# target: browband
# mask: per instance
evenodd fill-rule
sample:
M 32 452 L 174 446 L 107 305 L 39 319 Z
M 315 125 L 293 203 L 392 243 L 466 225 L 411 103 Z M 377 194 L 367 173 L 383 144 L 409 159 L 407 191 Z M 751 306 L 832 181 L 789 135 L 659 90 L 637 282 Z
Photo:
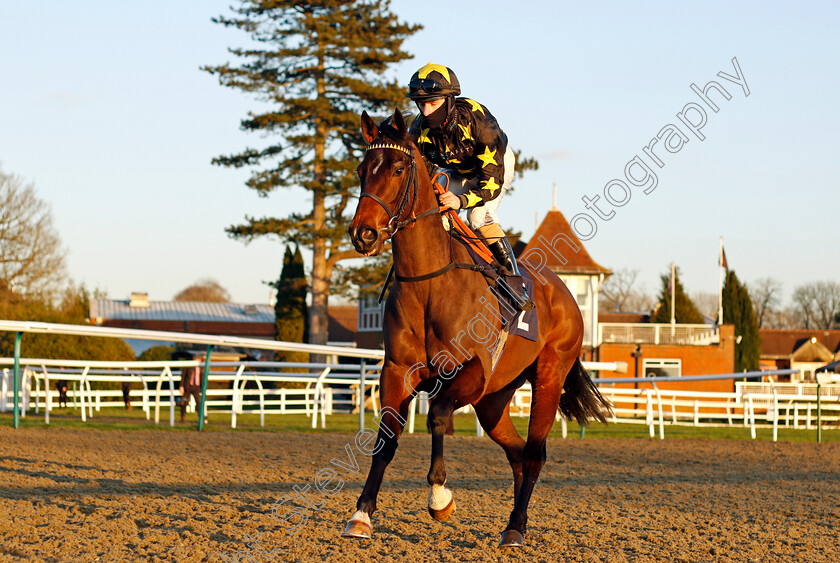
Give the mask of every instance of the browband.
M 410 156 L 413 154 L 408 148 L 394 144 L 390 143 L 376 143 L 368 146 L 367 151 L 378 149 L 390 149 L 397 150 L 401 151 Z

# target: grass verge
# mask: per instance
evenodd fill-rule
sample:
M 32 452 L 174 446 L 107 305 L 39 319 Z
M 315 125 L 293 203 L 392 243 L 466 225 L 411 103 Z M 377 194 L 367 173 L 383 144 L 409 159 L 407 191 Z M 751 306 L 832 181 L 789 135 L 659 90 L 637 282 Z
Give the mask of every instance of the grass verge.
M 108 430 L 152 431 L 165 432 L 195 431 L 197 427 L 197 414 L 188 414 L 186 423 L 179 423 L 180 414 L 176 409 L 175 426 L 169 426 L 169 409 L 161 409 L 159 424 L 155 424 L 153 409 L 148 421 L 142 409 L 136 408 L 130 411 L 120 408 L 104 408 L 83 422 L 78 408 L 53 409 L 50 415 L 50 425 L 45 424 L 43 410 L 37 415 L 31 412 L 21 420 L 21 428 L 78 428 Z M 230 425 L 231 417 L 229 413 L 215 413 L 211 411 L 204 429 L 211 432 L 248 432 L 257 431 L 323 433 L 354 433 L 358 431 L 358 414 L 335 414 L 326 416 L 326 429 L 317 428 L 313 430 L 311 418 L 303 414 L 265 415 L 265 427 L 260 426 L 258 414 L 245 413 L 237 416 L 237 429 L 232 429 Z M 665 425 L 664 430 L 665 439 L 750 440 L 750 430 L 740 425 L 718 427 L 702 426 L 701 427 Z M 638 439 L 651 439 L 648 427 L 642 424 L 617 423 L 605 425 L 599 424 L 587 425 L 583 434 L 585 439 L 617 438 Z M 799 441 L 817 442 L 817 431 L 787 428 L 780 425 L 777 440 L 789 442 Z M 455 435 L 475 436 L 476 428 L 474 414 L 460 414 L 455 417 Z M 823 427 L 822 438 L 824 442 L 840 441 L 840 429 Z M 426 416 L 417 414 L 414 433 L 426 434 Z M 514 424 L 523 437 L 527 432 L 528 418 L 513 417 Z M 581 439 L 581 428 L 575 423 L 568 423 L 568 439 Z M 772 441 L 772 428 L 757 428 L 757 440 Z M 0 413 L 0 426 L 12 427 L 12 412 Z M 557 422 L 551 432 L 552 437 L 561 437 L 561 425 Z M 366 428 L 376 427 L 373 415 L 367 412 Z M 658 439 L 658 428 L 656 426 L 654 439 Z

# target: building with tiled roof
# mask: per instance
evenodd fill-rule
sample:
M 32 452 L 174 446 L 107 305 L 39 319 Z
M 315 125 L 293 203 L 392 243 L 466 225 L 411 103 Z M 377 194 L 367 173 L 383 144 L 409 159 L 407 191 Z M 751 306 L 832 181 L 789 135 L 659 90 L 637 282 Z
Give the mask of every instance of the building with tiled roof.
M 815 370 L 833 361 L 840 360 L 840 330 L 808 329 L 760 329 L 761 343 L 761 353 L 760 360 L 763 367 L 769 369 L 785 369 L 790 368 L 802 370 L 804 380 L 813 382 Z
M 538 270 L 545 266 L 556 274 L 567 286 L 576 299 L 584 320 L 584 334 L 583 345 L 591 349 L 597 348 L 600 344 L 598 340 L 598 306 L 600 285 L 613 272 L 594 261 L 573 231 L 566 219 L 556 206 L 552 206 L 519 257 L 520 262 Z

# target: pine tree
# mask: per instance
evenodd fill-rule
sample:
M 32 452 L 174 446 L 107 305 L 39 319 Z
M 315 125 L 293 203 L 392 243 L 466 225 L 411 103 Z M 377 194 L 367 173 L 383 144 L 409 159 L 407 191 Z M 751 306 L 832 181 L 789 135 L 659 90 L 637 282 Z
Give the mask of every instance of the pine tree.
M 246 31 L 259 46 L 233 49 L 229 51 L 242 62 L 238 65 L 204 66 L 204 70 L 217 76 L 222 85 L 247 92 L 272 105 L 270 110 L 241 120 L 241 129 L 271 135 L 272 141 L 264 148 L 248 148 L 236 155 L 215 157 L 213 164 L 234 167 L 264 167 L 254 171 L 246 184 L 264 197 L 277 188 L 301 187 L 312 193 L 313 207 L 308 213 L 291 213 L 284 218 L 246 217 L 245 223 L 228 227 L 229 235 L 247 242 L 259 236 L 275 235 L 286 241 L 313 248 L 312 305 L 309 311 L 310 342 L 326 344 L 328 323 L 327 308 L 332 272 L 338 260 L 358 257 L 346 235 L 349 218 L 346 214 L 359 181 L 354 173 L 366 146 L 360 133 L 359 116 L 362 110 L 381 115 L 407 105 L 403 85 L 383 77 L 389 66 L 410 57 L 400 46 L 421 26 L 402 23 L 389 10 L 388 0 L 326 0 L 309 2 L 274 0 L 246 0 L 232 9 L 234 15 L 215 18 L 213 22 Z
M 723 289 L 722 301 L 723 301 L 723 323 L 734 325 L 735 337 L 741 336 L 740 343 L 736 339 L 734 368 L 735 372 L 758 370 L 759 366 L 761 343 L 758 325 L 749 294 L 746 288 L 739 280 L 733 270 L 728 270 Z
M 302 255 L 298 247 L 293 254 L 288 245 L 285 251 L 283 266 L 279 281 L 269 284 L 277 290 L 277 296 L 275 306 L 275 339 L 279 341 L 292 342 L 305 342 L 308 308 L 306 303 L 307 283 L 305 275 Z
M 675 305 L 675 322 L 686 324 L 702 324 L 704 321 L 703 317 L 693 302 L 686 294 L 680 281 L 680 275 L 679 268 L 675 268 L 675 275 L 674 301 Z M 659 301 L 651 321 L 655 323 L 670 323 L 671 319 L 671 307 L 670 274 L 665 274 L 661 276 L 662 288 L 659 297 Z

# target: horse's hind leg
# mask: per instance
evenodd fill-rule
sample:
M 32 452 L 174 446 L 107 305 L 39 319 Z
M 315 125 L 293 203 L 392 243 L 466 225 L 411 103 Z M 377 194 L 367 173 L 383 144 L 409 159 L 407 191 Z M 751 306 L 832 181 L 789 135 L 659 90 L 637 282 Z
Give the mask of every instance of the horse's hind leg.
M 561 358 L 553 348 L 545 347 L 538 358 L 536 373 L 531 383 L 533 388 L 528 435 L 522 454 L 523 458 L 522 465 L 523 476 L 522 485 L 515 497 L 514 508 L 500 542 L 500 546 L 523 546 L 527 520 L 527 508 L 535 485 L 546 459 L 546 441 L 554 422 L 560 399 L 563 377 L 575 362 L 575 356 Z
M 511 466 L 514 483 L 514 499 L 518 496 L 523 480 L 522 464 L 525 441 L 514 426 L 511 419 L 509 407 L 512 397 L 522 382 L 517 382 L 497 392 L 482 397 L 474 406 L 479 421 L 490 438 L 502 447 Z

